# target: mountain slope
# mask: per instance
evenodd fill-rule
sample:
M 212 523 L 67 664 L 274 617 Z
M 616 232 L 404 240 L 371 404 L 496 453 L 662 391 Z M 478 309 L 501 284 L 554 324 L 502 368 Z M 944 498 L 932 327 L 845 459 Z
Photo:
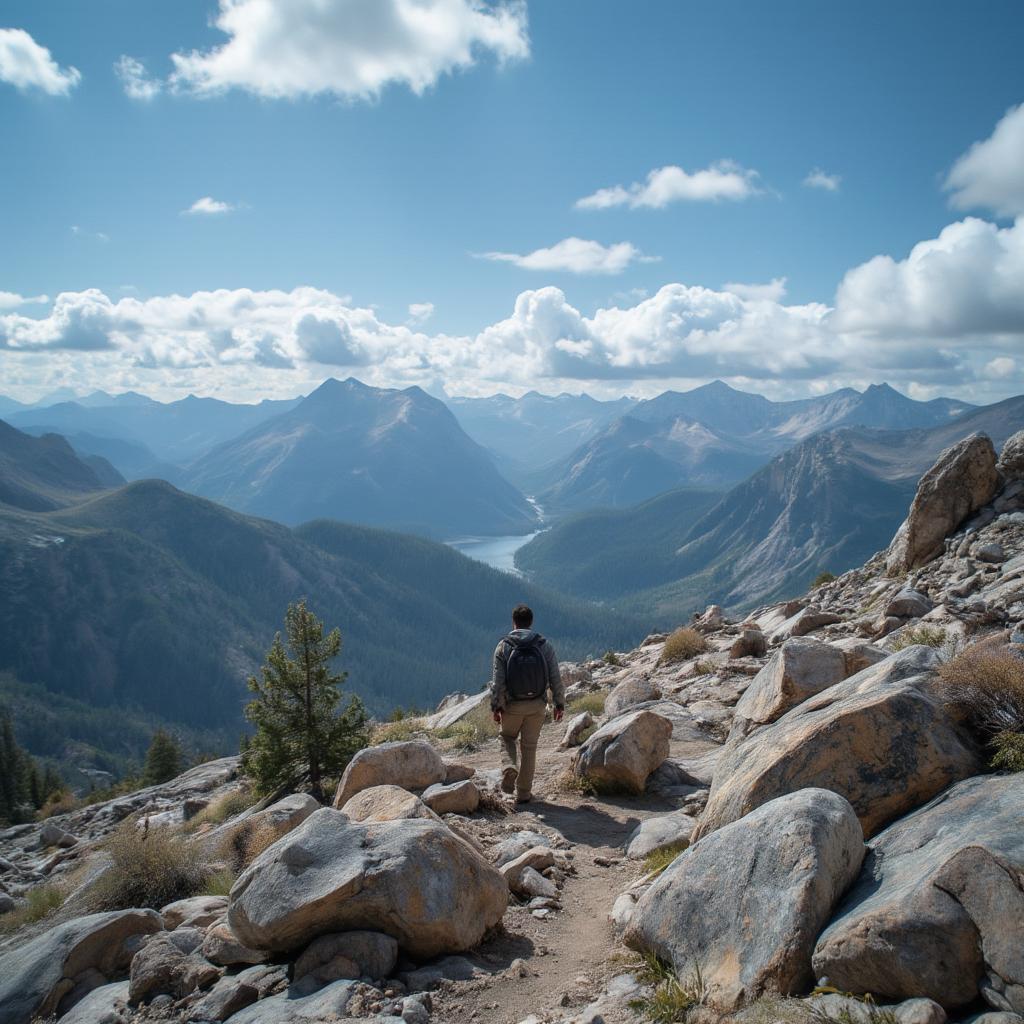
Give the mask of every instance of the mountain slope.
M 26 510 L 43 511 L 67 505 L 83 497 L 124 483 L 123 478 L 104 460 L 100 459 L 90 464 L 79 457 L 64 438 L 51 434 L 38 438 L 28 436 L 0 419 L 0 503 Z
M 527 533 L 536 523 L 536 513 L 522 495 L 500 475 L 485 451 L 466 435 L 445 405 L 416 387 L 401 391 L 373 388 L 351 378 L 343 382 L 328 380 L 295 408 L 209 453 L 191 467 L 183 482 L 191 490 L 240 510 L 290 524 L 326 517 L 448 538 L 473 534 Z

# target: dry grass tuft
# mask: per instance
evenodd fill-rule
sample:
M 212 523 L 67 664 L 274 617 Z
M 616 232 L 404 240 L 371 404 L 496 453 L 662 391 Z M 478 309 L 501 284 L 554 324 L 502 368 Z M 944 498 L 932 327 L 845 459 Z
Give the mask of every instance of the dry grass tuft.
M 976 645 L 966 649 L 938 669 L 946 701 L 961 710 L 968 722 L 987 740 L 1002 732 L 1024 733 L 1024 661 L 1007 650 Z
M 667 846 L 653 851 L 645 857 L 644 862 L 645 874 L 657 876 L 664 872 L 689 845 L 688 841 L 682 840 Z
M 911 646 L 922 645 L 937 648 L 944 648 L 951 639 L 944 628 L 921 625 L 903 630 L 893 638 L 888 647 L 893 651 L 899 651 Z
M 226 792 L 205 807 L 185 823 L 184 828 L 190 832 L 196 831 L 205 824 L 218 825 L 241 813 L 258 802 L 258 794 L 248 789 L 242 788 Z
M 44 919 L 61 907 L 68 896 L 64 887 L 56 883 L 46 883 L 32 889 L 27 893 L 25 903 L 17 907 L 12 911 L 0 917 L 0 934 L 16 932 L 27 925 Z
M 601 716 L 604 712 L 606 699 L 608 695 L 607 691 L 599 691 L 585 694 L 572 700 L 566 707 L 566 714 L 570 716 L 589 711 L 595 718 Z
M 691 659 L 708 651 L 708 643 L 705 637 L 696 630 L 690 627 L 681 627 L 673 631 L 665 641 L 659 660 L 659 664 L 668 665 Z

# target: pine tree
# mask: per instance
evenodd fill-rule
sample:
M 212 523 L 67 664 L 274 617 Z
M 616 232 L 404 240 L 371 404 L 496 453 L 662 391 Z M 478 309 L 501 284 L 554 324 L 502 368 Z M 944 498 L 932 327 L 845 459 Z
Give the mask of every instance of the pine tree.
M 60 794 L 64 789 L 64 782 L 57 770 L 48 762 L 45 766 L 42 785 L 44 802 L 53 796 Z
M 20 823 L 32 819 L 34 806 L 32 800 L 32 777 L 36 769 L 33 759 L 17 743 L 9 714 L 4 712 L 0 718 L 0 819 L 13 823 Z
M 147 753 L 143 776 L 143 783 L 148 786 L 161 784 L 175 778 L 182 770 L 182 754 L 180 746 L 176 740 L 163 729 L 158 729 L 154 734 Z
M 302 602 L 288 607 L 285 618 L 285 641 L 276 633 L 259 678 L 251 677 L 247 683 L 255 696 L 244 711 L 257 730 L 244 753 L 243 765 L 262 793 L 307 780 L 311 794 L 322 802 L 324 777 L 339 774 L 354 754 L 368 742 L 367 714 L 361 701 L 354 695 L 340 713 L 341 687 L 348 673 L 332 674 L 329 666 L 341 651 L 341 635 L 337 627 L 324 637 L 324 625 Z

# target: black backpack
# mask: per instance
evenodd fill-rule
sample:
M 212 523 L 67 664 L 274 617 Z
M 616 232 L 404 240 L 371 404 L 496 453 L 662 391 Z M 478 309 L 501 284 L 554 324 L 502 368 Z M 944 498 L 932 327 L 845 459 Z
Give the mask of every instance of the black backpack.
M 541 646 L 545 642 L 542 637 L 535 635 L 528 640 L 520 640 L 511 636 L 505 637 L 511 647 L 506 663 L 505 684 L 509 699 L 514 701 L 535 699 L 543 696 L 547 688 L 547 669 Z

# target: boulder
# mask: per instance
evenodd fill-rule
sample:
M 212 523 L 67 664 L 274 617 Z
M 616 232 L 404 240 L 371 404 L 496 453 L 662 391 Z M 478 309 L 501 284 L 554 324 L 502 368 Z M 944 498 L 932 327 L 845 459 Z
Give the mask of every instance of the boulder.
M 422 798 L 423 803 L 438 815 L 451 813 L 456 814 L 473 814 L 478 808 L 481 800 L 480 791 L 472 781 L 467 780 L 449 785 L 435 784 L 424 791 Z
M 783 635 L 790 637 L 801 637 L 813 632 L 825 626 L 841 622 L 841 617 L 835 613 L 810 606 L 800 611 L 788 621 L 783 631 Z
M 306 994 L 296 985 L 284 992 L 261 999 L 231 1016 L 229 1024 L 314 1024 L 344 1018 L 346 1009 L 354 993 L 355 983 L 351 981 L 338 981 L 310 994 Z
M 555 865 L 556 859 L 554 851 L 542 845 L 531 848 L 512 860 L 502 865 L 499 870 L 510 890 L 522 894 L 523 890 L 520 883 L 522 874 L 528 869 L 538 872 L 543 871 Z
M 372 931 L 351 931 L 320 936 L 311 943 L 295 962 L 294 973 L 295 981 L 312 974 L 323 984 L 346 978 L 356 979 L 364 977 L 376 980 L 389 978 L 398 961 L 398 943 L 393 937 Z
M 842 651 L 831 645 L 810 637 L 788 639 L 754 678 L 736 706 L 731 736 L 745 736 L 756 727 L 773 722 L 798 704 L 846 678 L 846 658 Z
M 767 640 L 759 627 L 753 625 L 742 628 L 739 634 L 730 647 L 729 658 L 762 657 L 767 653 Z
M 40 848 L 54 847 L 69 848 L 77 845 L 79 839 L 51 821 L 47 821 L 43 826 L 40 832 L 39 843 Z
M 231 976 L 227 976 L 218 980 L 207 994 L 190 1010 L 189 1019 L 193 1021 L 224 1021 L 239 1011 L 255 1003 L 260 997 L 258 979 L 265 968 L 255 967 Z
M 516 893 L 522 897 L 532 899 L 538 897 L 552 898 L 558 896 L 558 890 L 556 885 L 533 868 L 528 866 L 518 874 Z
M 181 926 L 206 928 L 225 916 L 227 905 L 227 896 L 197 896 L 173 902 L 162 908 L 161 912 L 166 930 L 172 931 Z
M 208 929 L 203 940 L 202 953 L 205 959 L 219 966 L 234 966 L 242 964 L 253 965 L 265 963 L 269 958 L 268 953 L 245 946 L 234 934 L 225 918 L 217 922 Z
M 635 829 L 626 842 L 625 851 L 629 859 L 640 860 L 657 851 L 681 844 L 687 844 L 696 826 L 696 819 L 681 810 L 646 819 Z
M 1024 776 L 979 776 L 958 783 L 932 802 L 891 825 L 871 842 L 862 874 L 818 942 L 814 955 L 814 969 L 839 989 L 895 1000 L 926 995 L 949 1009 L 968 1005 L 981 993 L 996 1009 L 1024 1013 L 1024 954 L 1020 940 L 1024 901 L 1020 880 L 1024 864 Z
M 547 848 L 551 842 L 548 837 L 533 831 L 520 831 L 499 843 L 492 853 L 492 857 L 496 865 L 500 867 L 514 860 L 535 847 Z
M 784 996 L 804 990 L 813 982 L 811 956 L 816 938 L 848 886 L 856 879 L 864 856 L 862 829 L 852 806 L 838 794 L 822 789 L 805 789 L 771 801 L 696 844 L 680 855 L 640 898 L 625 930 L 624 941 L 632 949 L 653 954 L 672 964 L 679 978 L 685 978 L 699 964 L 706 991 L 706 1003 L 716 1010 L 729 1012 L 762 996 Z
M 438 820 L 436 814 L 417 796 L 398 786 L 390 785 L 382 785 L 363 790 L 345 803 L 341 811 L 353 822 L 378 822 L 420 818 Z
M 941 656 L 932 648 L 914 645 L 802 702 L 773 723 L 760 728 L 741 741 L 726 745 L 716 766 L 708 804 L 694 839 L 702 837 L 777 797 L 810 786 L 826 787 L 846 797 L 856 809 L 866 835 L 873 835 L 884 825 L 930 799 L 950 784 L 977 773 L 980 766 L 978 750 L 951 715 L 933 688 Z
M 673 726 L 669 720 L 650 711 L 642 710 L 619 717 L 607 723 L 590 736 L 574 756 L 573 769 L 576 774 L 589 780 L 602 789 L 619 789 L 636 793 L 642 792 L 648 776 L 668 757 Z
M 567 749 L 581 745 L 582 740 L 582 734 L 596 723 L 590 710 L 576 715 L 568 721 L 559 749 Z
M 12 912 L 16 907 L 15 900 L 5 892 L 0 891 L 0 916 Z
M 998 471 L 1007 482 L 1024 478 L 1024 431 L 1019 431 L 1014 434 L 1004 443 L 997 466 Z
M 233 932 L 248 946 L 275 951 L 289 951 L 324 933 L 368 928 L 394 936 L 404 951 L 416 958 L 469 949 L 503 916 L 508 900 L 507 884 L 497 870 L 440 822 L 414 819 L 376 823 L 353 823 L 344 813 L 324 808 L 261 854 L 239 878 L 231 890 L 228 919 Z
M 926 564 L 943 551 L 945 538 L 955 531 L 967 518 L 992 500 L 1000 487 L 1000 477 L 996 467 L 996 456 L 991 440 L 984 435 L 974 434 L 945 450 L 920 481 L 907 518 L 892 541 L 886 556 L 886 570 L 894 575 L 916 569 Z
M 925 998 L 910 999 L 896 1005 L 877 1005 L 874 1000 L 864 1000 L 834 992 L 828 992 L 812 996 L 803 1003 L 811 1012 L 813 1020 L 845 1021 L 849 1024 L 878 1024 L 879 1020 L 891 1019 L 897 1024 L 946 1024 L 947 1016 L 943 1008 L 932 1000 Z
M 445 760 L 445 776 L 444 783 L 448 785 L 472 779 L 475 774 L 475 769 L 472 767 L 459 762 Z
M 874 665 L 890 656 L 890 652 L 869 642 L 856 637 L 849 637 L 836 641 L 833 645 L 843 653 L 846 662 L 845 675 L 850 676 Z
M 333 804 L 334 808 L 343 808 L 351 797 L 368 788 L 381 785 L 393 785 L 409 790 L 423 790 L 436 783 L 445 783 L 447 770 L 444 761 L 438 752 L 426 741 L 415 740 L 386 743 L 359 751 L 348 765 L 338 786 Z
M 660 699 L 661 691 L 656 683 L 641 675 L 635 675 L 627 678 L 615 686 L 610 692 L 605 700 L 604 711 L 606 717 L 610 719 L 618 716 L 638 704 Z
M 177 999 L 189 995 L 197 989 L 210 985 L 219 977 L 220 971 L 202 956 L 200 950 L 203 940 L 203 932 L 194 928 L 180 927 L 172 932 L 161 932 L 147 939 L 131 962 L 129 994 L 129 1003 L 136 1004 L 166 993 Z
M 22 944 L 0 957 L 0 1024 L 25 1024 L 35 1016 L 45 1018 L 54 1014 L 62 1000 L 75 987 L 75 980 L 86 971 L 96 970 L 109 979 L 123 975 L 137 950 L 142 937 L 162 930 L 163 922 L 157 911 L 132 909 L 91 915 L 65 922 Z
M 930 612 L 935 605 L 928 596 L 910 587 L 901 590 L 888 601 L 883 615 L 901 618 L 921 618 Z
M 127 980 L 95 988 L 83 998 L 66 1014 L 60 1018 L 61 1024 L 122 1024 L 126 1016 L 129 985 Z

